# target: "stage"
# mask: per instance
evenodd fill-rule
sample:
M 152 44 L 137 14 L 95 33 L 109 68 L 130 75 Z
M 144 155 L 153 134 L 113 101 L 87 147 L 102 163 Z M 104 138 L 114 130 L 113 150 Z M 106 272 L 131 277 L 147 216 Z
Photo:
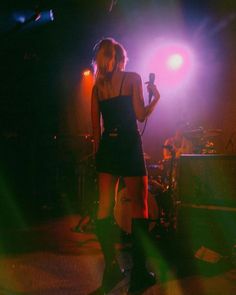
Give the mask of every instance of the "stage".
M 147 89 L 148 77 L 155 75 L 155 82 L 161 97 L 156 108 L 144 123 L 138 122 L 148 174 L 148 209 L 152 222 L 150 232 L 153 243 L 147 267 L 157 275 L 158 283 L 144 294 L 179 295 L 236 295 L 236 96 L 236 37 L 236 1 L 185 0 L 179 1 L 159 1 L 149 0 L 51 1 L 13 0 L 0 2 L 0 34 L 2 42 L 0 52 L 1 59 L 0 70 L 1 81 L 0 96 L 0 295 L 88 295 L 100 285 L 104 265 L 102 253 L 94 232 L 93 222 L 98 203 L 98 184 L 95 163 L 95 146 L 91 115 L 91 95 L 95 78 L 94 59 L 97 54 L 94 45 L 103 38 L 112 37 L 127 48 L 129 62 L 125 71 L 140 75 L 143 91 L 141 104 L 147 106 L 151 102 Z M 127 275 L 123 286 L 110 294 L 117 295 L 126 293 L 132 263 L 130 253 L 130 236 L 124 234 L 130 227 L 131 202 L 123 182 L 120 183 L 114 214 L 117 224 L 114 228 L 118 237 L 122 231 L 122 241 L 117 240 L 117 254 L 120 265 Z M 82 233 L 73 230 L 82 217 L 92 218 Z M 186 127 L 176 137 L 177 125 Z M 184 149 L 187 142 L 191 150 Z M 170 158 L 165 157 L 166 152 L 170 154 Z
M 1 231 L 0 295 L 10 294 L 51 295 L 56 294 L 75 295 L 86 295 L 95 290 L 100 284 L 103 266 L 103 257 L 99 245 L 93 232 L 92 225 L 83 232 L 74 232 L 73 229 L 78 223 L 80 216 L 76 215 L 60 216 L 46 219 L 29 227 L 21 228 L 6 228 Z M 222 248 L 220 253 L 216 252 L 212 261 L 212 249 L 208 248 L 208 252 L 203 259 L 196 259 L 194 251 L 195 244 L 192 249 L 187 237 L 183 232 L 174 236 L 153 238 L 158 254 L 150 258 L 149 263 L 150 270 L 153 264 L 157 270 L 158 283 L 142 294 L 155 294 L 186 295 L 190 294 L 205 295 L 236 294 L 236 269 L 227 254 L 228 249 Z M 124 294 L 128 284 L 128 275 L 131 264 L 129 254 L 129 244 L 126 240 L 126 246 L 117 245 L 117 253 L 121 268 L 126 270 L 127 276 L 121 288 L 110 294 Z

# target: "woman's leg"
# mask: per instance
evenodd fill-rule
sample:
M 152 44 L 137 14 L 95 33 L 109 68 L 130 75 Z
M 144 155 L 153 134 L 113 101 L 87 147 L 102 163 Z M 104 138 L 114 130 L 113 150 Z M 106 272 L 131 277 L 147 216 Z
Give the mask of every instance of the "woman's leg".
M 98 176 L 99 199 L 99 202 L 97 215 L 97 219 L 103 219 L 109 217 L 113 214 L 114 202 L 117 191 L 119 180 L 119 178 L 110 174 L 104 173 L 100 173 Z
M 118 183 L 118 177 L 115 177 L 109 174 L 101 173 L 98 178 L 99 184 L 99 205 L 97 215 L 97 219 L 95 225 L 96 234 L 101 246 L 102 251 L 104 256 L 105 266 L 102 283 L 102 292 L 105 293 L 111 290 L 123 277 L 119 266 L 116 260 L 115 246 L 114 227 L 114 220 L 112 215 L 113 213 L 114 201 L 117 189 Z
M 149 223 L 148 218 L 148 206 L 147 202 L 148 192 L 148 179 L 146 175 L 142 177 L 129 177 L 125 178 L 125 183 L 127 188 L 128 194 L 132 201 L 132 223 L 131 227 L 132 237 L 132 253 L 133 265 L 130 282 L 129 293 L 130 294 L 147 289 L 147 288 L 156 283 L 155 277 L 148 272 L 146 268 L 146 258 L 148 253 L 148 249 L 152 248 L 152 244 L 151 240 L 149 236 L 148 227 Z

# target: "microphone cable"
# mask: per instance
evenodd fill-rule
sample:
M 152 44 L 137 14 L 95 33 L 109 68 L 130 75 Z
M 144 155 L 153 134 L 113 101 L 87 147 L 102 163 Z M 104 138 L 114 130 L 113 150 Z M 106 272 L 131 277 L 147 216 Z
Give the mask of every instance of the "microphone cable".
M 149 81 L 147 82 L 144 83 L 146 84 L 154 84 L 155 79 L 155 75 L 154 73 L 150 73 L 149 76 Z M 145 120 L 143 128 L 141 133 L 140 134 L 142 137 L 144 133 L 147 125 L 148 118 L 148 116 Z M 151 101 L 153 94 L 152 92 L 149 92 L 149 100 L 148 98 L 149 105 L 151 102 Z

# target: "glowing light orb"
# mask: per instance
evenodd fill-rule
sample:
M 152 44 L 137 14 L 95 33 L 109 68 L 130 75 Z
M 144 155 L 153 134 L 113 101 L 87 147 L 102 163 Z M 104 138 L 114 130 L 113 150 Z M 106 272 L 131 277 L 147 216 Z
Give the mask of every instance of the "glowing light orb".
M 182 56 L 180 54 L 176 53 L 177 54 L 172 54 L 167 60 L 167 66 L 172 70 L 176 70 L 180 69 L 184 62 L 184 60 Z
M 151 72 L 155 73 L 158 78 L 157 82 L 161 88 L 162 91 L 173 92 L 183 87 L 188 84 L 193 76 L 194 64 L 194 60 L 193 51 L 188 45 L 183 42 L 168 41 L 164 41 L 160 40 L 157 44 L 152 44 L 148 49 L 146 55 L 145 53 L 146 58 L 144 61 L 144 71 L 146 76 Z

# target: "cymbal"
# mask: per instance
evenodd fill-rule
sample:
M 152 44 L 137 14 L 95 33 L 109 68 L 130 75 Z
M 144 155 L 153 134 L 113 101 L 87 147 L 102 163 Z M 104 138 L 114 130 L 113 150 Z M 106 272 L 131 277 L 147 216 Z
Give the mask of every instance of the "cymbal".
M 222 130 L 220 129 L 209 129 L 204 132 L 204 137 L 214 137 L 218 136 L 222 134 Z
M 190 130 L 184 132 L 184 136 L 190 139 L 196 139 L 203 138 L 214 137 L 218 136 L 222 134 L 222 130 L 220 129 L 211 129 L 205 130 L 202 128 L 199 128 Z
M 204 130 L 203 128 L 199 128 L 190 130 L 184 132 L 184 136 L 186 136 L 186 137 L 191 139 L 195 138 L 199 138 L 202 137 Z

